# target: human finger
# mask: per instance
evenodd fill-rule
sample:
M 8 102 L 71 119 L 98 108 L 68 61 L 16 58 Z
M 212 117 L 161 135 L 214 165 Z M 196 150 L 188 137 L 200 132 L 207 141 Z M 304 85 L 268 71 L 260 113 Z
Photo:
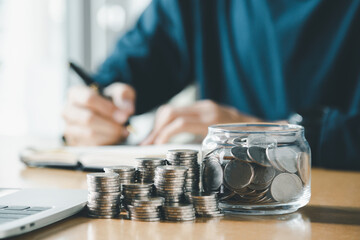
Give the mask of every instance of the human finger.
M 68 96 L 69 104 L 74 105 L 85 108 L 89 108 L 101 115 L 105 117 L 110 118 L 114 120 L 119 123 L 123 123 L 126 122 L 127 118 L 112 102 L 105 98 L 101 96 L 95 91 L 89 87 L 81 86 L 78 86 L 70 88 Z
M 126 113 L 128 117 L 135 113 L 135 105 L 136 93 L 134 89 L 134 88 L 127 84 L 119 83 L 114 83 L 104 89 L 104 94 L 107 96 L 111 97 L 114 104 L 121 110 L 125 113 Z
M 181 117 L 177 118 L 169 124 L 162 129 L 157 136 L 153 141 L 154 144 L 163 144 L 169 142 L 170 139 L 174 136 L 180 133 L 186 132 L 194 134 L 198 134 L 205 135 L 207 131 L 207 125 L 201 122 L 196 118 L 188 117 L 184 116 L 186 117 Z

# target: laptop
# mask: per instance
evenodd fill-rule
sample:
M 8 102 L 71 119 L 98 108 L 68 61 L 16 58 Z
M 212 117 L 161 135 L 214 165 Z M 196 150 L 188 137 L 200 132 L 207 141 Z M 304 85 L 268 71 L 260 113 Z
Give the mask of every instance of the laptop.
M 87 190 L 57 189 L 8 189 L 0 188 L 0 239 L 18 235 L 32 231 L 59 221 L 75 214 L 82 210 L 85 206 L 87 201 Z

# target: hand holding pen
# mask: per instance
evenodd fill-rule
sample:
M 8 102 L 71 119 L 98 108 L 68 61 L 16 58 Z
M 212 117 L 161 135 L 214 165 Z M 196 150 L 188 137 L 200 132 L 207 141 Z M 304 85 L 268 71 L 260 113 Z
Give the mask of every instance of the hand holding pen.
M 129 134 L 127 123 L 128 118 L 135 112 L 135 91 L 131 86 L 120 83 L 114 83 L 105 88 L 102 88 L 94 82 L 88 74 L 75 64 L 71 63 L 70 66 L 84 81 L 89 87 L 77 86 L 70 89 L 67 99 L 67 103 L 63 112 L 63 116 L 66 124 L 64 134 L 67 144 L 72 145 L 106 145 L 119 143 L 125 139 Z

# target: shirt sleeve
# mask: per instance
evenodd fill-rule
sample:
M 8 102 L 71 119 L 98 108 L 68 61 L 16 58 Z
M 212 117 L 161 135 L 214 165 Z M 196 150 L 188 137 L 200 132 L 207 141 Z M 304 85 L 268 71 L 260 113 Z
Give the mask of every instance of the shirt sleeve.
M 139 114 L 149 110 L 165 102 L 192 82 L 192 66 L 188 44 L 189 32 L 185 32 L 186 25 L 190 20 L 190 10 L 187 5 L 188 1 L 164 0 L 154 0 L 144 12 L 134 28 L 122 37 L 117 43 L 114 50 L 111 54 L 100 67 L 98 71 L 94 76 L 95 81 L 104 87 L 115 82 L 121 82 L 129 84 L 135 88 L 137 94 L 136 105 L 136 112 Z

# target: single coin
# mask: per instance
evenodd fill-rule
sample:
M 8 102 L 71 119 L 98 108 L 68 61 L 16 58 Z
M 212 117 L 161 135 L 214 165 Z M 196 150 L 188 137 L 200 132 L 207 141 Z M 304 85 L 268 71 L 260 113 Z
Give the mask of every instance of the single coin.
M 288 147 L 278 147 L 273 149 L 274 153 L 275 159 L 278 165 L 286 171 L 290 173 L 294 173 L 297 172 L 297 154 L 295 151 Z
M 250 159 L 255 163 L 265 167 L 270 167 L 271 165 L 267 158 L 266 153 L 266 148 L 255 146 L 253 146 L 248 148 L 247 153 Z
M 309 182 L 311 174 L 311 168 L 309 156 L 307 153 L 303 152 L 302 152 L 298 154 L 297 164 L 297 168 L 302 181 L 305 184 L 303 185 L 307 185 Z
M 253 168 L 249 163 L 241 161 L 238 161 L 234 160 L 236 161 L 231 161 L 227 164 L 226 165 L 224 171 L 224 178 L 225 182 L 231 190 L 241 189 L 245 187 L 250 184 L 254 176 L 254 172 Z
M 88 173 L 87 176 L 88 179 L 102 179 L 106 180 L 107 179 L 114 179 L 118 178 L 119 175 L 116 173 Z
M 284 172 L 282 171 L 287 171 L 279 165 L 276 160 L 275 149 L 275 147 L 269 147 L 267 148 L 266 149 L 266 154 L 267 158 L 272 166 L 279 171 Z
M 198 153 L 198 151 L 197 150 L 189 149 L 174 149 L 172 150 L 168 150 L 168 152 L 166 153 L 173 155 L 188 156 L 197 155 Z
M 245 161 L 251 162 L 251 159 L 249 159 L 247 151 L 248 151 L 248 148 L 243 146 L 236 146 L 232 148 L 231 147 L 231 152 L 232 156 L 236 158 L 237 159 Z
M 302 186 L 302 182 L 301 180 L 297 175 L 288 173 L 281 173 L 275 177 L 272 183 L 270 188 L 271 194 L 274 199 L 275 200 L 279 202 L 288 202 L 291 200 L 293 200 L 301 194 L 303 188 Z
M 202 174 L 203 186 L 205 190 L 206 191 L 216 191 L 222 185 L 223 177 L 223 173 L 222 168 L 217 158 L 210 158 L 204 162 L 203 163 L 203 176 Z
M 116 166 L 112 166 L 106 167 L 104 169 L 105 172 L 117 172 L 115 173 L 131 172 L 136 170 L 135 167 L 130 166 L 126 165 L 120 165 Z
M 232 142 L 234 145 L 241 145 L 245 143 L 246 143 L 247 139 L 247 136 L 241 136 L 243 137 L 238 137 L 233 139 Z
M 218 152 L 219 152 L 223 149 L 220 147 L 221 148 L 217 147 L 219 148 L 215 148 L 207 153 L 205 155 L 204 159 L 209 158 L 207 157 L 211 157 L 211 155 L 216 153 L 217 156 Z
M 271 182 L 272 180 L 275 176 L 275 169 L 272 167 L 263 167 L 259 165 L 254 165 L 254 177 L 252 181 L 252 184 L 257 185 L 265 185 Z

